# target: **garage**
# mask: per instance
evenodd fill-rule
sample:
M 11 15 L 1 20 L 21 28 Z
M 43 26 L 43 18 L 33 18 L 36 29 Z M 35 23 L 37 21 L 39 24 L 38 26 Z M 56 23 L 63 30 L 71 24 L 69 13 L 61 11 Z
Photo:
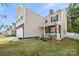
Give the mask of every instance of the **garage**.
M 16 32 L 16 36 L 19 38 L 23 38 L 23 27 L 21 27 L 17 29 Z

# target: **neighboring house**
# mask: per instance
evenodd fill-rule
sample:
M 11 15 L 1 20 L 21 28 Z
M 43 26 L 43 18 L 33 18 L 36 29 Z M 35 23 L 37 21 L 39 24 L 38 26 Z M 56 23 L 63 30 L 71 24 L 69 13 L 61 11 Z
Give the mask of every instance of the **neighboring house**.
M 4 31 L 2 32 L 3 36 L 8 36 L 9 34 L 8 35 L 7 31 Z
M 7 29 L 6 33 L 7 31 L 7 36 L 12 35 L 12 29 L 10 25 L 9 27 L 8 25 Z
M 55 36 L 57 40 L 58 39 L 61 39 L 65 37 L 67 35 L 65 35 L 67 31 L 67 23 L 66 14 L 66 10 L 60 10 L 56 12 L 53 12 L 53 10 L 49 10 L 49 15 L 45 17 L 43 17 L 37 14 L 29 9 L 24 7 L 25 6 L 19 6 L 17 7 L 16 16 L 16 37 L 21 38 L 36 37 L 46 37 L 46 38 L 51 36 Z
M 14 36 L 16 35 L 16 27 L 15 23 L 12 23 L 12 25 L 7 27 L 7 32 L 6 30 L 7 34 L 7 35 Z
M 3 33 L 0 32 L 0 36 L 4 36 Z
M 16 34 L 16 23 L 12 23 L 11 28 L 12 28 L 11 32 L 12 30 L 12 35 L 15 36 Z

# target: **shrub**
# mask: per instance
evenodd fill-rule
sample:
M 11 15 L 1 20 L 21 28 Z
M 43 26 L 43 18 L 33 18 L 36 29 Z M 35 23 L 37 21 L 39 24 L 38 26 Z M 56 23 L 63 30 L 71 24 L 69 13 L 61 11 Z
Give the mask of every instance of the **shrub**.
M 42 37 L 41 40 L 46 41 L 48 40 L 48 38 Z
M 50 35 L 49 38 L 50 40 L 55 39 L 56 39 L 56 34 L 54 35 Z

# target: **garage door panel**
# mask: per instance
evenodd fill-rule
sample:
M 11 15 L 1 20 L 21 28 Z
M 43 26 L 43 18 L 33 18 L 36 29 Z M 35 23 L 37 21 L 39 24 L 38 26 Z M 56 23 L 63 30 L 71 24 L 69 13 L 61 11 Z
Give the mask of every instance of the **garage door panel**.
M 23 28 L 21 27 L 17 29 L 16 33 L 18 38 L 23 38 Z

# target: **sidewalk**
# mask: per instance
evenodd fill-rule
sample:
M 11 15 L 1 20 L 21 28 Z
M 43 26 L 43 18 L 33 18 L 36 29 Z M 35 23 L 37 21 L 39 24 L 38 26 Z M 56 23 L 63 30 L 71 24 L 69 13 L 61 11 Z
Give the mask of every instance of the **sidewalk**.
M 15 37 L 10 37 L 8 38 L 0 38 L 0 41 L 10 41 L 8 40 L 16 41 L 19 39 Z

